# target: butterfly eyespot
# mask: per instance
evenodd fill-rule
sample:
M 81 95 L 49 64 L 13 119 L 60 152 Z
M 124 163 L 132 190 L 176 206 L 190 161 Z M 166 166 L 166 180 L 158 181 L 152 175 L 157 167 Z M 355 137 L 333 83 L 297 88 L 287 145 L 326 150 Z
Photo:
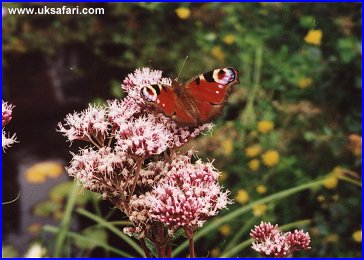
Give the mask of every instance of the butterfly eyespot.
M 220 84 L 226 85 L 234 81 L 235 79 L 235 73 L 232 69 L 226 68 L 222 69 L 220 69 L 213 71 L 213 77 L 214 81 Z M 219 86 L 220 88 L 220 85 Z
M 155 89 L 151 86 L 146 86 L 142 88 L 141 92 L 142 96 L 146 101 L 151 102 L 155 102 L 157 98 L 157 93 Z

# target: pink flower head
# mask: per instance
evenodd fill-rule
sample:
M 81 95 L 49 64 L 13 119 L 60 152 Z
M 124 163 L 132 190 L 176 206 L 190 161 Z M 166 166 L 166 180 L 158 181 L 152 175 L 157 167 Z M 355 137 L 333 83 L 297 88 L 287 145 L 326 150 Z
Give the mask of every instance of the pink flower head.
M 170 164 L 166 164 L 165 169 L 165 177 L 152 191 L 148 197 L 150 204 L 151 217 L 162 222 L 168 226 L 170 234 L 181 227 L 192 231 L 201 226 L 210 217 L 215 215 L 229 203 L 228 194 L 227 190 L 224 193 L 218 183 L 219 171 L 218 173 L 211 163 L 203 163 L 200 159 L 194 164 L 191 163 L 192 152 L 185 156 L 179 156 Z
M 278 227 L 278 225 L 272 225 L 268 223 L 261 222 L 261 224 L 253 229 L 250 234 L 254 241 L 253 240 L 252 248 L 259 253 L 264 256 L 271 257 L 285 257 L 289 256 L 292 252 L 302 250 L 306 250 L 311 248 L 309 246 L 310 242 L 310 238 L 308 233 L 304 233 L 302 230 L 300 231 L 295 230 L 293 234 L 290 232 L 283 233 Z
M 130 73 L 124 80 L 121 86 L 123 90 L 127 92 L 128 96 L 134 98 L 136 101 L 144 103 L 144 101 L 140 95 L 141 88 L 147 85 L 155 84 L 159 83 L 171 86 L 173 81 L 169 78 L 162 78 L 162 71 L 158 70 L 153 70 L 149 68 L 143 68 L 141 69 L 135 69 L 134 73 Z
M 289 232 L 289 234 L 287 237 L 287 241 L 289 242 L 292 251 L 306 250 L 311 248 L 310 245 L 310 237 L 308 232 L 305 233 L 303 230 L 297 231 L 299 230 L 296 230 L 292 233 Z
M 129 203 L 130 209 L 129 214 L 129 220 L 133 223 L 133 227 L 127 227 L 123 229 L 124 233 L 130 236 L 136 235 L 140 238 L 144 238 L 146 233 L 151 229 L 153 223 L 150 217 L 149 206 L 145 194 L 138 195 L 133 195 Z
M 273 226 L 272 224 L 268 222 L 269 223 L 260 222 L 262 223 L 258 226 L 257 227 L 256 225 L 254 230 L 251 230 L 250 236 L 254 239 L 259 242 L 263 242 L 266 238 L 272 237 L 279 233 L 279 229 L 277 224 Z
M 132 119 L 133 115 L 140 114 L 142 109 L 132 98 L 128 97 L 126 97 L 123 101 L 115 100 L 111 100 L 107 101 L 108 105 L 107 109 L 108 111 L 108 121 L 117 129 L 122 125 L 126 123 L 128 120 Z
M 127 157 L 125 153 L 120 151 L 118 152 L 113 151 L 108 147 L 104 147 L 96 151 L 91 149 L 84 149 L 80 150 L 79 154 L 74 154 L 67 171 L 70 176 L 74 177 L 82 184 L 84 188 L 97 192 L 102 193 L 104 197 L 108 198 L 119 197 L 121 192 L 125 192 L 125 187 L 128 183 L 129 176 L 133 175 L 132 170 L 134 166 L 134 160 Z
M 200 134 L 205 132 L 206 131 L 211 131 L 214 125 L 213 123 L 207 123 L 202 125 L 195 128 L 184 127 L 178 126 L 178 124 L 172 120 L 166 117 L 162 114 L 159 114 L 157 117 L 165 126 L 172 135 L 172 139 L 168 146 L 171 148 L 178 148 L 182 146 L 188 142 L 191 138 L 194 138 Z
M 71 141 L 78 140 L 90 141 L 95 139 L 103 142 L 107 136 L 110 124 L 107 120 L 107 112 L 105 108 L 100 106 L 93 105 L 89 105 L 87 109 L 81 112 L 76 112 L 72 114 L 68 114 L 65 119 L 66 122 L 63 126 L 60 122 L 58 125 L 58 130 Z
M 6 102 L 2 101 L 2 145 L 3 151 L 7 148 L 11 146 L 13 144 L 17 142 L 16 138 L 16 134 L 14 134 L 11 136 L 6 133 L 4 129 L 5 126 L 11 121 L 12 117 L 12 111 L 14 107 L 13 105 L 9 104 Z
M 2 127 L 6 126 L 11 120 L 12 118 L 12 111 L 14 107 L 13 105 L 9 104 L 6 102 L 2 101 Z
M 164 125 L 156 120 L 155 116 L 151 115 L 147 115 L 135 119 L 125 123 L 119 126 L 119 130 L 115 134 L 117 140 L 117 144 L 120 148 L 122 150 L 132 155 L 135 155 L 139 157 L 145 158 L 149 157 L 154 154 L 156 155 L 161 153 L 167 149 L 171 136 L 170 132 L 168 132 Z

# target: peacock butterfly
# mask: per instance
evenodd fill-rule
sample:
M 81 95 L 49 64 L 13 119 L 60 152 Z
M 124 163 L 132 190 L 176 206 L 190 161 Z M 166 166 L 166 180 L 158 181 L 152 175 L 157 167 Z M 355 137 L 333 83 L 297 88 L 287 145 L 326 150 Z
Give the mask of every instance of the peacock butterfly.
M 141 95 L 147 104 L 151 105 L 166 116 L 171 118 L 177 123 L 182 126 L 197 126 L 211 121 L 221 114 L 225 102 L 230 91 L 233 86 L 239 83 L 239 72 L 232 67 L 215 69 L 199 75 L 195 77 L 183 84 L 173 80 L 172 86 L 161 84 L 156 84 L 144 86 L 141 90 Z

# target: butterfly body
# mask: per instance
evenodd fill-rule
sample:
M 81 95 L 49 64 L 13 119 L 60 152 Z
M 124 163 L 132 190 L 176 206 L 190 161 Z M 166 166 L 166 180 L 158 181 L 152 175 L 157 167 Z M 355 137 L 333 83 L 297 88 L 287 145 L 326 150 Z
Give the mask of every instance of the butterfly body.
M 161 84 L 147 85 L 142 88 L 141 94 L 146 103 L 156 108 L 158 112 L 162 112 L 165 116 L 170 117 L 181 126 L 197 126 L 211 121 L 222 113 L 223 107 L 232 86 L 239 83 L 239 75 L 237 70 L 233 68 L 220 68 L 199 75 L 193 78 L 184 84 L 174 81 L 171 86 Z

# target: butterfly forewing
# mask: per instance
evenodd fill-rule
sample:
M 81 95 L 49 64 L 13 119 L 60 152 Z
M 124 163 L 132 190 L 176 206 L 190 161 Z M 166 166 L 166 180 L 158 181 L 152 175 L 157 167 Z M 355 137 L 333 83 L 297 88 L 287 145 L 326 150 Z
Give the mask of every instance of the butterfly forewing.
M 175 111 L 175 95 L 172 88 L 170 86 L 159 84 L 155 84 L 153 85 L 148 85 L 144 87 L 143 87 L 141 92 L 142 96 L 147 102 L 155 107 L 159 110 L 164 114 L 169 117 L 173 115 Z
M 216 69 L 205 73 L 198 76 L 186 83 L 186 89 L 192 96 L 201 101 L 207 102 L 213 104 L 220 104 L 224 103 L 230 91 L 232 86 L 239 83 L 238 78 L 238 71 L 232 68 L 224 68 L 220 69 Z

